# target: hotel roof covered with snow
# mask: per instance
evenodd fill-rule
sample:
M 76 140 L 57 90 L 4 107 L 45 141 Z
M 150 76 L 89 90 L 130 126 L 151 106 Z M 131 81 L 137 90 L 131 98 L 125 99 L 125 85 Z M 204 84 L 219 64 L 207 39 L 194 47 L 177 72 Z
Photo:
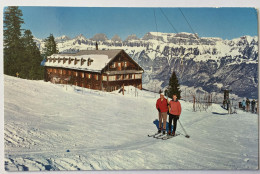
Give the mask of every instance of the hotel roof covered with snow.
M 83 50 L 75 54 L 54 54 L 48 57 L 42 64 L 45 68 L 44 77 L 45 81 L 51 81 L 52 83 L 71 84 L 82 87 L 98 90 L 109 91 L 113 91 L 122 88 L 123 86 L 127 86 L 131 85 L 136 87 L 142 90 L 142 77 L 143 69 L 123 50 L 118 49 L 112 50 Z

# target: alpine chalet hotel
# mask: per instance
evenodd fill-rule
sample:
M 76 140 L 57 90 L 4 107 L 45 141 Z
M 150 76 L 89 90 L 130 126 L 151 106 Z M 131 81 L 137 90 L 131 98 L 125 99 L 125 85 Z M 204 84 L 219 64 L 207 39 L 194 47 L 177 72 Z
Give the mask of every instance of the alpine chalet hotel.
M 116 49 L 112 50 L 98 50 L 96 45 L 96 50 L 83 50 L 75 54 L 54 54 L 48 57 L 43 64 L 45 68 L 44 77 L 45 81 L 50 81 L 53 83 L 66 84 L 70 84 L 91 89 L 106 91 L 110 92 L 122 88 L 123 86 L 127 86 L 131 85 L 136 87 L 142 90 L 142 73 L 145 71 L 123 50 Z

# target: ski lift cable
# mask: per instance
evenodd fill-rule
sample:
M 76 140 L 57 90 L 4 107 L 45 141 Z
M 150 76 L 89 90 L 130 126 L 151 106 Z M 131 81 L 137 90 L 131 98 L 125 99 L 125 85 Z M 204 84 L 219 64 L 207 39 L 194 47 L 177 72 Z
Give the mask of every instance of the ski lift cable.
M 159 41 L 158 34 L 158 30 L 156 18 L 155 8 L 154 10 L 154 15 L 156 27 L 157 35 L 158 47 L 159 49 Z M 169 62 L 169 58 L 167 58 L 168 62 L 169 65 L 170 63 Z
M 160 9 L 160 10 L 168 22 L 171 26 L 175 32 L 176 33 L 178 33 L 177 29 L 175 28 L 167 16 L 161 8 Z M 183 57 L 181 52 L 181 68 L 183 71 Z M 181 36 L 179 39 L 179 45 L 180 47 L 181 40 Z
M 158 27 L 156 18 L 155 9 L 153 9 L 155 22 L 156 26 L 157 37 L 158 45 L 159 45 L 158 32 Z
M 204 46 L 202 45 L 199 39 L 199 38 L 193 29 L 187 18 L 186 18 L 184 14 L 180 8 L 178 8 L 184 18 L 191 30 L 195 36 L 195 37 L 198 41 L 199 43 L 202 47 L 204 52 L 206 53 Z M 163 15 L 164 15 L 168 22 L 172 27 L 177 34 L 178 32 L 171 22 L 170 21 L 166 14 L 165 14 L 161 8 L 160 9 L 161 11 Z M 180 43 L 181 38 L 179 41 Z
M 188 20 L 185 16 L 181 9 L 182 8 L 178 8 L 185 20 L 191 30 L 195 36 L 195 37 L 198 41 L 201 46 L 202 46 L 204 52 L 206 53 L 204 46 L 202 45 L 197 34 L 196 34 Z
M 175 28 L 167 16 L 163 11 L 160 7 L 160 9 L 161 11 L 164 16 L 167 20 L 168 22 L 171 26 L 175 32 L 176 33 L 178 33 L 177 29 Z M 179 45 L 180 45 L 181 37 L 180 37 L 179 41 Z
M 177 29 L 176 29 L 166 15 L 160 7 L 160 9 L 161 11 L 164 16 L 167 20 L 168 22 L 176 33 L 178 33 Z
M 197 39 L 198 37 L 195 33 L 189 22 L 185 16 L 180 8 L 178 8 L 184 18 L 192 32 L 193 32 L 193 35 L 194 33 Z

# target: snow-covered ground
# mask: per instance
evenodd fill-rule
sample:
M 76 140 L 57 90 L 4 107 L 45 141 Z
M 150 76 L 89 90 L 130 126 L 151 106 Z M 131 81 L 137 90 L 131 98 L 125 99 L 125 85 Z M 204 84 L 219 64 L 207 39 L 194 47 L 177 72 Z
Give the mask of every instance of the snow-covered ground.
M 218 104 L 214 104 L 205 112 L 192 112 L 192 103 L 181 101 L 183 110 L 180 120 L 191 138 L 186 138 L 179 124 L 177 130 L 181 135 L 165 141 L 146 136 L 157 131 L 157 111 L 155 107 L 156 100 L 159 96 L 151 92 L 137 90 L 132 87 L 126 87 L 125 96 L 117 92 L 109 93 L 70 86 L 57 85 L 41 81 L 31 81 L 8 76 L 4 76 L 4 130 L 5 170 L 10 171 L 18 171 L 27 170 L 31 171 L 48 170 L 121 170 L 146 169 L 258 169 L 258 115 L 240 111 L 236 114 L 229 115 Z

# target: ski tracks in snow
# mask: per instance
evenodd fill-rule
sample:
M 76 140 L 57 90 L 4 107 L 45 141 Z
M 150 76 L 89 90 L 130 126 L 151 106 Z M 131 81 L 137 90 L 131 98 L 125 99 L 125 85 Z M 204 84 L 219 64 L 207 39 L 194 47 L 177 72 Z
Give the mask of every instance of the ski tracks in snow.
M 192 112 L 192 103 L 181 101 L 183 112 L 180 119 L 187 132 L 192 137 L 188 138 L 180 136 L 164 141 L 148 137 L 147 134 L 157 130 L 157 125 L 153 123 L 158 114 L 155 105 L 156 99 L 153 92 L 139 91 L 138 97 L 127 93 L 123 96 L 117 92 L 111 94 L 100 91 L 95 93 L 87 89 L 81 92 L 75 92 L 75 88 L 68 86 L 68 92 L 60 85 L 56 85 L 39 81 L 34 81 L 19 79 L 13 77 L 5 76 L 5 125 L 4 129 L 5 147 L 5 167 L 6 171 L 73 170 L 114 170 L 155 169 L 256 169 L 258 163 L 257 152 L 258 138 L 256 134 L 258 129 L 257 122 L 257 116 L 244 113 L 233 115 L 217 115 L 210 112 Z M 214 112 L 222 113 L 227 112 L 218 105 L 213 105 Z M 177 131 L 184 134 L 178 123 Z
M 144 165 L 145 163 L 144 155 L 140 149 L 144 149 L 159 141 L 155 139 L 149 139 L 144 137 L 134 141 L 116 146 L 102 146 L 95 148 L 71 148 L 69 152 L 65 152 L 65 150 L 55 150 L 55 155 L 50 155 L 54 151 L 46 151 L 44 150 L 40 151 L 16 152 L 15 155 L 6 155 L 5 161 L 5 169 L 10 171 L 14 170 L 23 171 L 31 171 L 54 170 L 106 170 L 139 169 L 144 169 L 148 167 Z M 30 158 L 25 157 L 30 155 Z

